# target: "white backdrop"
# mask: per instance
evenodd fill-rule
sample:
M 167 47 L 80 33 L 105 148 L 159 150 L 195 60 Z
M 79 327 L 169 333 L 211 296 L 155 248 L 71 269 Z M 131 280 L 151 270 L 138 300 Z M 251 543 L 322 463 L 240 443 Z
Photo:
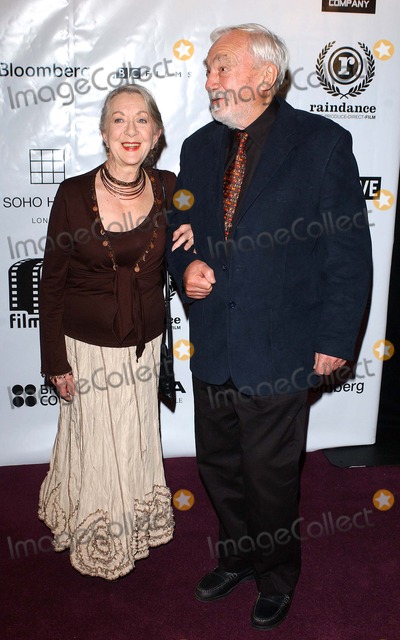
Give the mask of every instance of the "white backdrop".
M 104 160 L 97 119 L 107 91 L 125 81 L 141 83 L 154 93 L 163 116 L 168 144 L 158 167 L 177 171 L 182 140 L 209 120 L 203 61 L 209 47 L 209 32 L 217 26 L 247 22 L 260 22 L 284 38 L 291 53 L 291 86 L 286 99 L 294 106 L 333 118 L 353 134 L 355 152 L 366 192 L 375 262 L 372 308 L 354 379 L 325 394 L 311 409 L 308 449 L 372 443 L 375 437 L 382 360 L 393 355 L 393 346 L 385 341 L 386 312 L 400 148 L 398 30 L 400 6 L 396 0 L 375 0 L 350 0 L 305 0 L 295 3 L 290 0 L 251 0 L 227 4 L 208 0 L 153 0 L 147 4 L 125 0 L 1 0 L 0 76 L 2 172 L 0 177 L 2 226 L 0 263 L 1 295 L 0 333 L 2 338 L 0 464 L 47 462 L 55 435 L 58 412 L 57 396 L 41 384 L 38 337 L 37 292 L 49 211 L 59 181 L 90 169 Z M 162 407 L 161 422 L 165 456 L 194 455 L 193 410 L 188 359 L 176 359 L 178 403 L 175 415 Z M 188 323 L 176 294 L 172 299 L 175 347 L 188 338 Z M 126 72 L 131 80 L 120 78 Z

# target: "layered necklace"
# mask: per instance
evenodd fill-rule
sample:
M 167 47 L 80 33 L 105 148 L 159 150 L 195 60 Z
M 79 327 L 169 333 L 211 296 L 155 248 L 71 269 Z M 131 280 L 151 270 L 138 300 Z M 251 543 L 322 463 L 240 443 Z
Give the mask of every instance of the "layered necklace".
M 131 182 L 127 182 L 119 180 L 113 177 L 108 170 L 105 162 L 100 169 L 100 178 L 106 190 L 114 197 L 123 200 L 131 200 L 140 196 L 144 191 L 146 183 L 146 174 L 142 166 L 140 168 L 138 178 Z
M 154 218 L 151 210 L 149 216 L 153 226 L 151 237 L 149 243 L 141 256 L 136 261 L 133 266 L 133 271 L 138 274 L 142 269 L 151 250 L 154 249 L 158 235 L 159 228 L 158 219 L 161 210 L 161 206 L 164 202 L 166 208 L 166 197 L 164 187 L 163 188 L 163 200 L 157 197 L 155 179 L 153 172 L 150 168 L 149 173 L 149 178 L 152 189 L 155 206 Z M 114 270 L 115 272 L 118 267 L 113 249 L 111 245 L 109 237 L 103 225 L 102 218 L 99 212 L 94 179 L 92 185 L 92 210 L 94 214 L 96 223 L 98 223 L 100 233 L 103 238 L 102 245 L 106 248 Z M 162 175 L 159 170 L 158 175 L 161 176 L 160 180 L 162 181 Z

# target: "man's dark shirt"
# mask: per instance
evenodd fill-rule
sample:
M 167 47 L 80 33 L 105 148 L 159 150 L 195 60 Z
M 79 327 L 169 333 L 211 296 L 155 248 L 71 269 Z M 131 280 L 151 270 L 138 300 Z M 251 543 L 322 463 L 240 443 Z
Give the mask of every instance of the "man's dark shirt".
M 235 220 L 240 209 L 241 204 L 252 179 L 263 149 L 279 109 L 279 102 L 274 98 L 271 103 L 259 117 L 247 127 L 244 130 L 249 136 L 246 143 L 246 166 L 245 173 L 235 213 L 233 217 L 232 232 L 235 226 Z M 227 150 L 225 171 L 234 159 L 237 151 L 238 142 L 236 137 L 237 129 L 232 129 L 230 133 L 229 141 Z

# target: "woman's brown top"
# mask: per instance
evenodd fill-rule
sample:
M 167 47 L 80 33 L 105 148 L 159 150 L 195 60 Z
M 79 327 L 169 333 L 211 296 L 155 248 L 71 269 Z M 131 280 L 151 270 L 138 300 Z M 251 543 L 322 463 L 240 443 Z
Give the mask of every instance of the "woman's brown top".
M 65 344 L 65 335 L 90 344 L 108 347 L 136 346 L 137 358 L 141 355 L 146 343 L 162 333 L 164 326 L 163 270 L 167 219 L 159 170 L 145 169 L 152 183 L 155 200 L 152 209 L 140 225 L 133 229 L 105 233 L 99 217 L 94 185 L 98 167 L 88 173 L 65 180 L 58 189 L 50 216 L 40 291 L 40 323 L 42 374 L 57 375 L 70 371 Z M 167 197 L 167 209 L 171 204 L 176 178 L 170 171 L 162 171 Z

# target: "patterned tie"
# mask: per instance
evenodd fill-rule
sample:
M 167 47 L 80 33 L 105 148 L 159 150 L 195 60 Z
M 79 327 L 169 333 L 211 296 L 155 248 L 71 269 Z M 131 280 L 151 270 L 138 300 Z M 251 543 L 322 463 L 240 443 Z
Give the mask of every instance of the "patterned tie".
M 223 199 L 224 213 L 225 239 L 227 239 L 232 226 L 232 222 L 239 197 L 242 184 L 245 172 L 246 160 L 245 146 L 249 134 L 239 130 L 236 134 L 238 141 L 238 147 L 236 155 L 234 159 L 225 172 L 223 183 Z

